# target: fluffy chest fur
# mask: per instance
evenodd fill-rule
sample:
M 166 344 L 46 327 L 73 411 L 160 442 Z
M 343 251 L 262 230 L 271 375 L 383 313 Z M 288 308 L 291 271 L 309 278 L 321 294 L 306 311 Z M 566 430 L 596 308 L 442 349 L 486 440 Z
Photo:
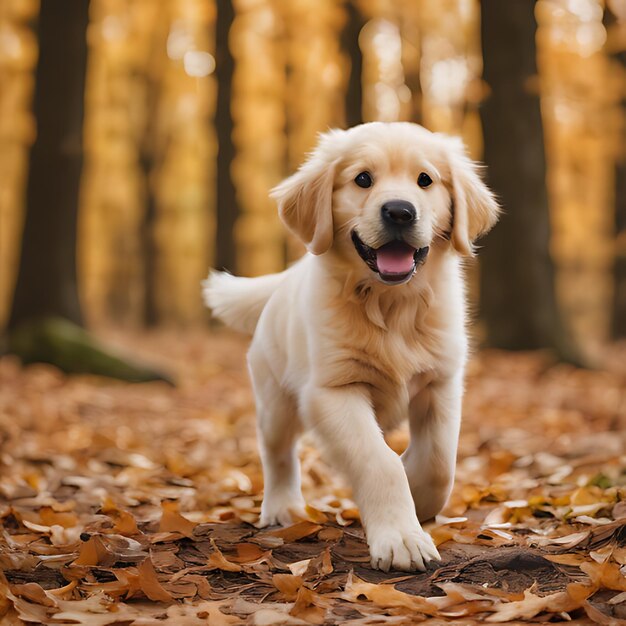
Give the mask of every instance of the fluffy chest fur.
M 320 331 L 324 338 L 316 359 L 323 374 L 320 382 L 327 387 L 340 387 L 348 385 L 367 385 L 380 424 L 384 429 L 396 426 L 406 415 L 409 399 L 410 382 L 418 376 L 427 374 L 430 379 L 444 377 L 447 370 L 456 368 L 465 358 L 465 336 L 463 318 L 463 298 L 461 277 L 457 266 L 452 266 L 449 272 L 444 272 L 444 281 L 439 283 L 428 280 L 428 276 L 417 277 L 414 285 L 398 288 L 381 288 L 370 283 L 346 282 L 338 295 L 330 299 L 324 310 Z

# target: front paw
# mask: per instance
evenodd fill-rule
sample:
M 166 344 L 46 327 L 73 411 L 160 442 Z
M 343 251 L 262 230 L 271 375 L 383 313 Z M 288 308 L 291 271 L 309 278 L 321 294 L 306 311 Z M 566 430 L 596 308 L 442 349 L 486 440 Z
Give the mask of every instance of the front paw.
M 368 530 L 367 535 L 372 567 L 387 572 L 391 569 L 405 571 L 425 571 L 427 563 L 433 560 L 440 560 L 440 556 L 430 535 L 424 531 L 418 526 L 406 528 L 401 528 L 389 525 L 378 529 Z
M 263 501 L 261 509 L 261 514 L 258 527 L 262 528 L 275 525 L 288 526 L 296 522 L 307 518 L 307 514 L 305 508 L 305 502 L 301 499 L 295 499 L 291 497 L 270 497 L 266 496 Z

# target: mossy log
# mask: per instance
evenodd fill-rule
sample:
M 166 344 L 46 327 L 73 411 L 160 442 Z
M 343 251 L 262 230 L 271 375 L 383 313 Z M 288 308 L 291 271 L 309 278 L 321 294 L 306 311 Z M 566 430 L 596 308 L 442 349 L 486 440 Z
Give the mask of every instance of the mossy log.
M 165 374 L 140 363 L 132 361 L 105 348 L 81 327 L 65 319 L 56 317 L 48 317 L 25 322 L 9 332 L 7 343 L 8 352 L 19 357 L 25 364 L 39 362 L 49 363 L 69 374 L 92 374 L 132 382 L 164 381 L 173 385 L 172 379 Z

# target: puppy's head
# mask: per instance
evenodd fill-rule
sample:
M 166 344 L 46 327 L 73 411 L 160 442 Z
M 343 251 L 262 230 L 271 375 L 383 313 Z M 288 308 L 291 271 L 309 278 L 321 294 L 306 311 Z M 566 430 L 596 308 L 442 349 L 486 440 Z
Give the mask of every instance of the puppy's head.
M 288 228 L 300 238 L 312 254 L 319 255 L 332 249 L 351 259 L 386 284 L 402 284 L 410 280 L 419 266 L 425 263 L 432 246 L 450 246 L 463 255 L 472 255 L 474 240 L 489 230 L 497 219 L 499 208 L 493 196 L 479 176 L 477 165 L 468 158 L 460 141 L 443 135 L 432 133 L 415 124 L 374 122 L 358 126 L 346 131 L 334 130 L 321 135 L 318 145 L 301 168 L 272 191 L 272 196 L 277 199 L 281 218 Z

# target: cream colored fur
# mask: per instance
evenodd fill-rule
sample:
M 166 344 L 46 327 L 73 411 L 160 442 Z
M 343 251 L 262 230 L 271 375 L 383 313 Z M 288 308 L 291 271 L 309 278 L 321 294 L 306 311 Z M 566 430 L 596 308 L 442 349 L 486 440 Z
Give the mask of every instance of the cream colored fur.
M 312 432 L 330 461 L 349 478 L 366 532 L 373 567 L 384 569 L 420 570 L 439 553 L 419 522 L 431 518 L 443 508 L 452 487 L 461 414 L 464 368 L 467 356 L 466 319 L 461 256 L 471 254 L 473 240 L 490 229 L 497 219 L 498 205 L 478 175 L 476 165 L 466 157 L 461 142 L 408 123 L 369 123 L 348 130 L 325 133 L 303 167 L 273 190 L 283 222 L 309 247 L 310 252 L 283 273 L 256 279 L 237 278 L 214 272 L 205 283 L 205 298 L 215 315 L 233 327 L 254 334 L 249 353 L 249 366 L 257 404 L 259 442 L 266 483 L 260 524 L 287 524 L 304 512 L 296 443 L 304 429 Z M 379 207 L 390 199 L 405 199 L 416 207 L 418 218 L 408 238 L 415 248 L 431 246 L 427 259 L 405 285 L 383 285 L 356 252 L 350 236 L 354 228 L 366 244 L 376 249 L 387 241 Z M 382 431 L 396 426 L 404 419 L 409 419 L 411 443 L 401 458 L 387 446 Z M 355 185 L 354 178 L 361 171 L 371 172 L 375 183 L 367 190 Z M 416 184 L 420 172 L 426 172 L 434 183 L 424 190 Z

